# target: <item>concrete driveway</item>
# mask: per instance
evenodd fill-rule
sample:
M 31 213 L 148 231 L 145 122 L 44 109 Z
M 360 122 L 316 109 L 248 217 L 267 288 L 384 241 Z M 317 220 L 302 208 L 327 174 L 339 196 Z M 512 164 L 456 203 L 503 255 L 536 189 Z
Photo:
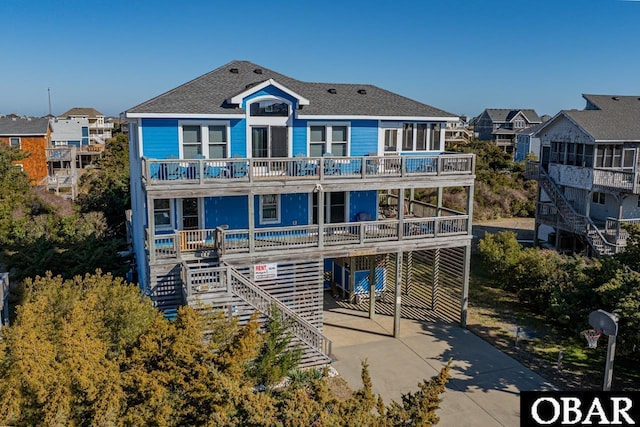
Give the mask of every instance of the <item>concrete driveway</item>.
M 387 404 L 393 400 L 400 401 L 402 393 L 418 390 L 417 384 L 423 379 L 433 377 L 452 358 L 452 375 L 439 410 L 440 426 L 519 426 L 519 390 L 548 390 L 554 388 L 547 381 L 467 330 L 435 318 L 424 321 L 402 319 L 399 339 L 392 339 L 393 317 L 376 314 L 374 321 L 367 318 L 369 314 L 332 305 L 325 308 L 325 333 L 333 342 L 333 353 L 337 360 L 332 364 L 353 389 L 361 388 L 361 360 L 367 359 L 373 384 L 373 391 L 381 395 Z

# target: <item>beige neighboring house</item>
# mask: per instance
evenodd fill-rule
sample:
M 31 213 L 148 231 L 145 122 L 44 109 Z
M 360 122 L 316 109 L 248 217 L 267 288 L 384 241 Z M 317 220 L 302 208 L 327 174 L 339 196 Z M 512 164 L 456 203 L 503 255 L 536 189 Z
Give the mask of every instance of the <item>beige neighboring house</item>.
M 597 255 L 613 254 L 623 250 L 628 236 L 622 225 L 626 223 L 640 223 L 640 96 L 596 95 L 584 95 L 586 106 L 584 110 L 563 110 L 542 125 L 535 135 L 540 140 L 541 148 L 540 162 L 529 162 L 527 166 L 527 177 L 539 179 L 536 218 L 536 235 L 541 226 L 553 228 L 548 242 L 561 251 L 585 251 Z
M 113 122 L 109 122 L 103 114 L 94 108 L 80 107 L 74 107 L 57 117 L 63 119 L 87 119 L 89 124 L 89 138 L 91 143 L 104 144 L 107 139 L 111 138 L 114 127 Z

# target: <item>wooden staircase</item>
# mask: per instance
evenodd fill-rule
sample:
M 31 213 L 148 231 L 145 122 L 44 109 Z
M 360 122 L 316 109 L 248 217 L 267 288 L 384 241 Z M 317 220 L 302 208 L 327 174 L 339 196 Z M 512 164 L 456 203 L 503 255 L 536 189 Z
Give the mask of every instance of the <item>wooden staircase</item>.
M 556 207 L 559 218 L 562 222 L 567 230 L 578 235 L 585 236 L 587 241 L 598 256 L 607 255 L 612 255 L 622 250 L 623 246 L 617 245 L 609 242 L 590 218 L 575 211 L 574 207 L 571 203 L 548 175 L 544 168 L 539 168 L 538 175 L 538 182 L 542 189 L 544 190 Z
M 277 315 L 287 324 L 294 337 L 293 344 L 301 345 L 303 349 L 303 355 L 300 365 L 305 367 L 323 365 L 331 362 L 331 341 L 314 325 L 298 314 L 277 298 L 262 289 L 246 277 L 232 266 L 225 263 L 206 265 L 190 263 L 183 263 L 182 274 L 186 302 L 191 306 L 211 307 L 225 310 L 242 321 L 248 319 L 251 311 L 256 310 L 267 317 L 272 318 Z

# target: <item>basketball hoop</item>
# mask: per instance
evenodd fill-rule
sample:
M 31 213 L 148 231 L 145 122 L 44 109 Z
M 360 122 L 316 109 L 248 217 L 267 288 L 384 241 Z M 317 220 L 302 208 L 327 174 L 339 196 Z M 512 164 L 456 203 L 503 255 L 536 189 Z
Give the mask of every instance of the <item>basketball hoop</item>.
M 598 340 L 601 335 L 602 331 L 595 329 L 589 329 L 584 331 L 583 330 L 583 334 L 587 340 L 589 348 L 596 348 L 597 346 Z

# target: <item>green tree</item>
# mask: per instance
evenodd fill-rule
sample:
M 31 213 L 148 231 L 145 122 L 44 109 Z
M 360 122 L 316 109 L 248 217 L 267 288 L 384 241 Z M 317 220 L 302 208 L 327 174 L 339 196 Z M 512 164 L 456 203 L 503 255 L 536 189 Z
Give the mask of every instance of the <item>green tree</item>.
M 103 213 L 109 227 L 110 232 L 115 235 L 123 236 L 125 232 L 125 212 L 130 206 L 128 139 L 125 134 L 119 134 L 115 138 L 109 139 L 106 143 L 104 152 L 93 168 L 84 173 L 81 178 L 81 184 L 85 191 L 79 198 L 79 204 L 83 212 L 99 211 Z

